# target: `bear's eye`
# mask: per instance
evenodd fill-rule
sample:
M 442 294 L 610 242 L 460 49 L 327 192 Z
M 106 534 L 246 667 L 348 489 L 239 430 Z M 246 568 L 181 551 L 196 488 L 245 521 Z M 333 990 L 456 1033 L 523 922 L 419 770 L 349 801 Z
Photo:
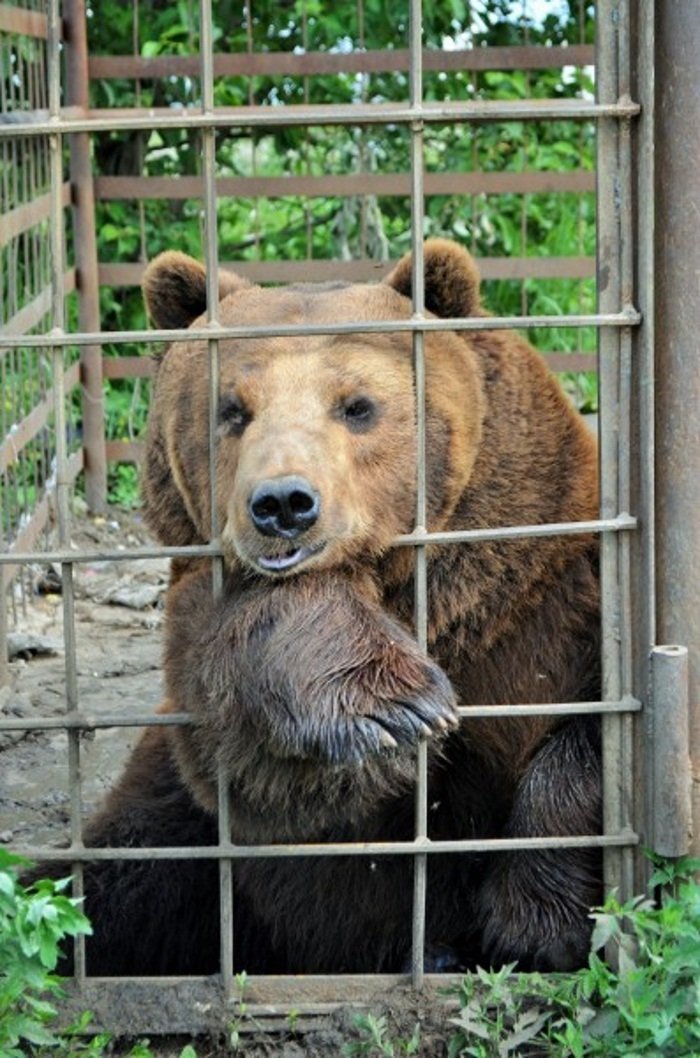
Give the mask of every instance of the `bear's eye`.
M 343 402 L 340 408 L 340 416 L 349 429 L 358 432 L 364 431 L 373 425 L 377 417 L 377 408 L 373 401 L 366 397 L 353 397 Z
M 252 416 L 238 399 L 230 395 L 225 395 L 221 397 L 219 407 L 219 425 L 225 428 L 225 432 L 240 436 L 243 432 L 250 421 Z

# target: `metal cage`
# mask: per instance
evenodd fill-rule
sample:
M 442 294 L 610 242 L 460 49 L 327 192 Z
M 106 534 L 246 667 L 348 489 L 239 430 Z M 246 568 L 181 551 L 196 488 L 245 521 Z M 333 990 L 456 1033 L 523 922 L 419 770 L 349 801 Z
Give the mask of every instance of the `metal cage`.
M 221 974 L 217 980 L 86 979 L 84 942 L 76 941 L 76 969 L 70 1004 L 95 1010 L 97 1023 L 131 1032 L 196 1032 L 219 1028 L 237 994 L 233 970 L 232 875 L 240 857 L 405 855 L 414 860 L 413 960 L 411 977 L 252 978 L 245 998 L 251 1014 L 273 1020 L 292 1006 L 304 1016 L 322 1014 L 338 1003 L 366 999 L 390 988 L 434 988 L 443 979 L 423 974 L 427 857 L 447 852 L 591 845 L 604 849 L 605 883 L 629 897 L 644 881 L 640 844 L 675 857 L 687 851 L 690 827 L 687 656 L 683 648 L 655 648 L 657 615 L 662 635 L 700 648 L 700 632 L 689 586 L 699 556 L 697 528 L 688 525 L 688 507 L 673 507 L 685 488 L 697 499 L 699 443 L 696 425 L 687 445 L 695 482 L 673 467 L 677 416 L 687 423 L 700 372 L 688 364 L 689 315 L 679 322 L 672 303 L 680 295 L 675 242 L 655 256 L 654 216 L 673 222 L 675 238 L 683 245 L 677 198 L 689 184 L 688 170 L 671 163 L 667 191 L 654 168 L 655 144 L 665 167 L 686 135 L 691 103 L 700 118 L 697 91 L 691 85 L 695 53 L 689 48 L 676 99 L 660 102 L 664 122 L 655 121 L 654 61 L 670 64 L 669 52 L 682 41 L 700 41 L 699 13 L 687 2 L 654 7 L 653 0 L 599 0 L 597 7 L 597 100 L 425 103 L 421 0 L 410 0 L 409 91 L 405 104 L 303 105 L 283 108 L 247 107 L 244 114 L 214 105 L 214 63 L 211 0 L 200 0 L 202 105 L 175 113 L 95 111 L 88 106 L 84 2 L 49 0 L 46 13 L 0 6 L 0 29 L 32 34 L 46 43 L 46 99 L 0 123 L 0 144 L 48 145 L 49 196 L 24 208 L 45 211 L 49 234 L 50 318 L 41 333 L 8 330 L 1 348 L 49 357 L 56 454 L 55 489 L 59 545 L 41 556 L 61 567 L 65 639 L 67 700 L 64 716 L 30 721 L 0 716 L 0 731 L 52 728 L 67 731 L 70 799 L 70 846 L 66 849 L 22 848 L 33 859 L 66 861 L 80 895 L 82 864 L 104 858 L 218 859 L 221 885 Z M 462 716 L 601 713 L 604 732 L 604 833 L 575 837 L 436 842 L 427 838 L 427 747 L 419 750 L 414 841 L 398 845 L 381 843 L 243 847 L 230 843 L 226 783 L 219 780 L 219 842 L 217 847 L 101 850 L 83 846 L 81 814 L 81 735 L 97 727 L 187 724 L 188 714 L 90 717 L 81 710 L 76 673 L 73 573 L 76 564 L 98 558 L 122 561 L 149 556 L 209 556 L 219 584 L 222 564 L 216 524 L 207 546 L 94 552 L 69 550 L 69 493 L 84 458 L 66 445 L 67 394 L 79 377 L 84 390 L 84 451 L 103 444 L 101 346 L 104 341 L 97 308 L 93 181 L 90 166 L 90 136 L 107 130 L 198 129 L 201 137 L 208 323 L 186 335 L 209 343 L 211 407 L 217 404 L 219 340 L 228 337 L 348 333 L 354 326 L 226 328 L 217 319 L 216 131 L 242 123 L 251 128 L 326 125 L 366 126 L 389 122 L 410 130 L 412 248 L 415 265 L 412 319 L 404 324 L 361 322 L 363 333 L 405 330 L 413 335 L 420 459 L 414 531 L 395 542 L 415 549 L 417 638 L 427 645 L 426 545 L 432 541 L 463 548 L 478 540 L 596 532 L 601 538 L 604 690 L 599 702 L 467 707 Z M 429 331 L 546 327 L 596 327 L 599 337 L 601 507 L 597 521 L 432 534 L 426 531 L 424 334 Z M 514 119 L 526 121 L 561 118 L 596 121 L 598 138 L 598 312 L 579 316 L 526 316 L 436 320 L 425 317 L 423 274 L 424 131 L 428 125 Z M 81 310 L 77 329 L 66 330 L 65 211 L 71 198 L 78 203 L 74 241 Z M 118 331 L 108 334 L 111 344 L 182 342 L 182 331 Z M 38 558 L 27 538 L 0 554 L 6 585 L 9 572 Z M 655 541 L 654 412 L 661 426 L 657 450 L 664 540 Z M 87 461 L 89 502 L 97 504 L 104 492 L 104 464 Z M 61 56 L 67 52 L 65 106 L 61 98 Z M 215 419 L 210 417 L 210 468 L 213 462 Z M 70 154 L 70 179 L 64 177 L 65 150 Z M 7 236 L 17 211 L 2 220 Z M 655 59 L 655 28 L 663 41 Z M 655 278 L 661 307 L 655 317 Z M 696 715 L 696 766 L 700 763 Z

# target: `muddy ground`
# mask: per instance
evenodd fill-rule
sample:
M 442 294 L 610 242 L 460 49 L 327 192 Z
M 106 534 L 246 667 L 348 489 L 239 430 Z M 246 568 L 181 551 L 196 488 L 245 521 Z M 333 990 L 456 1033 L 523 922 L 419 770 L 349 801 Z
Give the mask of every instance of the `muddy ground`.
M 164 694 L 160 663 L 164 597 L 168 575 L 168 560 L 129 560 L 122 562 L 93 562 L 74 566 L 78 696 L 81 711 L 98 716 L 115 713 L 126 716 L 155 709 Z M 57 731 L 0 731 L 0 843 L 14 850 L 66 842 L 69 834 L 69 793 L 66 734 Z M 0 717 L 28 719 L 61 715 L 65 710 L 66 678 L 63 638 L 63 608 L 58 571 L 39 563 L 30 569 L 24 598 L 16 597 L 16 623 L 11 622 L 9 683 L 0 689 Z M 343 1043 L 352 1038 L 357 1009 L 344 1008 L 323 1019 L 300 1019 L 293 1030 L 277 1017 L 275 1029 L 255 1022 L 254 995 L 249 995 L 251 1014 L 231 1023 L 240 1025 L 242 1044 L 236 1051 L 252 1058 L 276 1055 L 285 1058 L 336 1058 L 343 1053 Z M 106 728 L 81 738 L 81 759 L 83 819 L 87 818 L 113 783 L 139 734 L 138 729 Z M 410 991 L 401 988 L 388 999 L 377 994 L 374 1010 L 389 1016 L 389 1034 L 401 1054 L 399 1039 L 407 1041 L 419 1020 L 423 1023 L 422 1046 L 416 1053 L 431 1058 L 445 1054 L 445 1009 L 418 1009 Z M 105 518 L 92 518 L 80 511 L 73 520 L 72 543 L 82 549 L 131 549 L 151 542 L 139 513 L 112 509 Z M 197 988 L 178 986 L 172 1020 L 173 1032 L 183 1032 L 177 1023 L 194 1024 L 187 1012 L 207 1005 L 197 1002 Z M 199 1058 L 233 1053 L 224 1033 L 207 1032 L 193 1041 Z M 151 1042 L 159 1058 L 176 1058 L 187 1039 L 182 1037 Z M 100 1000 L 89 1003 L 99 1022 Z M 111 1008 L 109 1021 L 120 1023 L 117 1010 Z M 125 1010 L 134 1006 L 125 994 Z M 109 1002 L 120 1006 L 117 994 Z

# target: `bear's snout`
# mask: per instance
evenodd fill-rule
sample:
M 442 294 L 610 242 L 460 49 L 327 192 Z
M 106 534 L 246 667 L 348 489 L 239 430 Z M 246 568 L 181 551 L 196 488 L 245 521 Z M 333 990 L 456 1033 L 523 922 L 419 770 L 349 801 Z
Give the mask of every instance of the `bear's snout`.
M 320 511 L 320 495 L 306 479 L 297 475 L 288 475 L 260 481 L 253 490 L 248 501 L 248 509 L 251 520 L 256 529 L 265 536 L 278 536 L 287 539 L 295 539 L 317 522 Z

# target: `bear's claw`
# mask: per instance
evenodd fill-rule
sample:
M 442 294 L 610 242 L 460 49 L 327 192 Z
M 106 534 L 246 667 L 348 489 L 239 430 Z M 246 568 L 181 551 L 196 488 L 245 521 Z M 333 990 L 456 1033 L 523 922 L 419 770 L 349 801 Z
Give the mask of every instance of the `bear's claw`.
M 414 747 L 421 740 L 441 737 L 458 722 L 453 690 L 447 678 L 438 667 L 428 661 L 425 672 L 427 686 L 415 689 L 410 697 L 402 687 L 401 697 L 392 698 L 379 692 L 370 698 L 362 684 L 345 688 L 342 712 L 308 726 L 302 723 L 295 728 L 301 754 L 323 759 L 332 764 L 358 762 L 372 755 L 394 754 L 402 749 Z

